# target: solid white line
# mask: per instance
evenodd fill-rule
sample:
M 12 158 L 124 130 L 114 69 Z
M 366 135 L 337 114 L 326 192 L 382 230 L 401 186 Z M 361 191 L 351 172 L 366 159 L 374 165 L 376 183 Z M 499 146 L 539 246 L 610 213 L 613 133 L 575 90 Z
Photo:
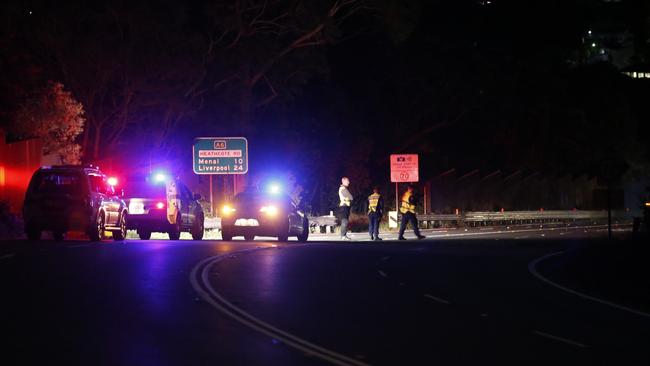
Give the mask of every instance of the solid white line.
M 587 347 L 585 344 L 565 338 L 546 333 L 538 331 L 534 331 L 533 333 L 539 336 L 558 341 L 571 345 L 583 348 Z
M 559 255 L 563 253 L 563 251 L 551 253 L 531 261 L 528 266 L 529 272 L 538 279 L 552 286 L 564 291 L 583 298 L 589 300 L 621 310 L 645 317 L 650 318 L 650 314 L 642 311 L 631 308 L 598 298 L 588 295 L 566 287 L 550 280 L 539 273 L 536 268 L 539 263 L 544 260 L 553 256 Z
M 215 290 L 210 284 L 208 280 L 209 273 L 213 265 L 225 259 L 231 257 L 231 255 L 221 255 L 207 258 L 198 263 L 192 270 L 190 276 L 190 280 L 194 288 L 203 299 L 218 310 L 245 325 L 274 339 L 277 339 L 288 345 L 306 353 L 338 365 L 346 366 L 351 365 L 366 366 L 367 364 L 349 357 L 342 355 L 309 342 L 303 339 L 281 330 L 257 318 L 237 307 L 228 301 Z M 201 279 L 202 287 L 197 278 L 200 267 L 205 266 L 201 272 Z M 248 252 L 261 249 L 262 248 L 255 248 L 239 251 L 238 253 Z
M 378 270 L 378 272 L 382 277 L 386 278 L 388 277 L 386 273 L 380 270 Z
M 448 305 L 450 304 L 450 302 L 444 299 L 428 294 L 424 294 L 424 297 L 428 298 L 437 302 Z
M 14 257 L 16 255 L 12 254 L 8 254 L 0 256 L 0 260 L 5 259 L 9 259 Z

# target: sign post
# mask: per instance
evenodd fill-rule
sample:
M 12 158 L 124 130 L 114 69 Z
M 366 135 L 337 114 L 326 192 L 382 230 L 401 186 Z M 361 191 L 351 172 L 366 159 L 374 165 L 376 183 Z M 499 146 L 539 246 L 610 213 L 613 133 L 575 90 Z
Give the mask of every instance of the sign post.
M 419 167 L 418 154 L 390 154 L 390 166 L 391 182 L 395 182 L 396 186 L 396 192 L 395 203 L 396 211 L 399 211 L 399 194 L 398 185 L 402 182 L 419 182 Z
M 210 205 L 213 216 L 214 214 L 213 191 L 213 182 L 212 175 L 218 174 L 222 175 L 245 174 L 248 172 L 248 143 L 246 138 L 242 137 L 199 137 L 194 139 L 193 148 L 193 170 L 195 174 L 210 175 Z

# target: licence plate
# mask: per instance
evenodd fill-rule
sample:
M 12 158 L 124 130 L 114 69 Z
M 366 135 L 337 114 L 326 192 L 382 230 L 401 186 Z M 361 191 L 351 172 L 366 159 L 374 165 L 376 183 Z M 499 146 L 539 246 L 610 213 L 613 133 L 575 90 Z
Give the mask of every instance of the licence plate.
M 259 224 L 258 220 L 254 219 L 237 219 L 235 223 L 235 226 L 259 226 Z
M 144 205 L 142 201 L 136 200 L 132 200 L 129 204 L 129 214 L 143 214 L 145 213 L 144 209 Z

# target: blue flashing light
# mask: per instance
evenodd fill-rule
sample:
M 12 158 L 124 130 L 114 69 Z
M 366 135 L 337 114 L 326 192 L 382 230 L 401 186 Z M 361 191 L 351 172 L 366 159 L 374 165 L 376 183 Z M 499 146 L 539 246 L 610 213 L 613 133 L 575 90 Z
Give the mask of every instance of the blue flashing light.
M 282 190 L 280 185 L 276 183 L 271 183 L 268 187 L 268 192 L 273 195 L 277 195 L 277 194 L 281 193 Z
M 154 182 L 159 183 L 166 182 L 168 178 L 167 175 L 166 175 L 162 173 L 156 173 L 154 176 Z

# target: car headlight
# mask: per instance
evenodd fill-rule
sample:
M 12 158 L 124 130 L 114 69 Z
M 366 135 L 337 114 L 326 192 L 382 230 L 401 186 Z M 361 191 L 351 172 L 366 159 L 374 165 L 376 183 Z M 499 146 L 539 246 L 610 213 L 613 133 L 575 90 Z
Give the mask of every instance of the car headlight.
M 229 215 L 235 212 L 236 210 L 236 209 L 228 205 L 224 205 L 222 209 L 222 213 L 225 215 Z
M 270 216 L 274 216 L 277 215 L 278 211 L 277 207 L 272 205 L 267 205 L 269 206 L 265 206 L 261 207 L 260 212 L 264 213 Z

